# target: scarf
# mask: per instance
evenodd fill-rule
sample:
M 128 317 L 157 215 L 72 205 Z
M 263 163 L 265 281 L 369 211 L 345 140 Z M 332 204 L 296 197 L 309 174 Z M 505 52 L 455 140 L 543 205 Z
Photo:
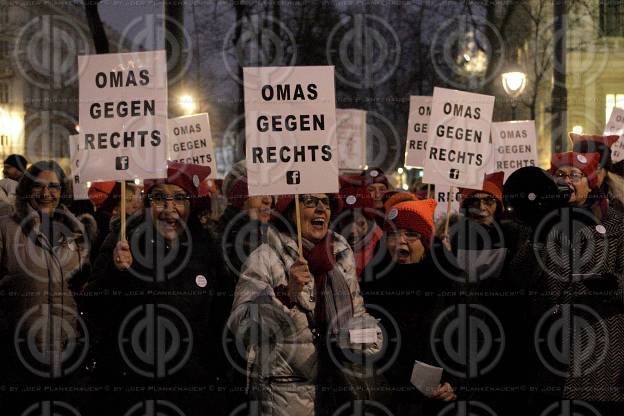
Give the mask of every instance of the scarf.
M 334 335 L 347 328 L 349 322 L 353 316 L 353 308 L 350 290 L 342 273 L 337 269 L 334 251 L 332 234 L 328 233 L 325 238 L 315 244 L 302 238 L 303 255 L 307 262 L 310 271 L 315 281 L 315 294 L 316 300 L 314 314 L 315 324 L 320 333 L 324 334 L 329 325 Z
M 353 247 L 356 267 L 356 274 L 359 280 L 361 280 L 361 274 L 372 258 L 376 247 L 383 234 L 383 230 L 375 223 L 373 223 L 373 229 L 360 241 Z

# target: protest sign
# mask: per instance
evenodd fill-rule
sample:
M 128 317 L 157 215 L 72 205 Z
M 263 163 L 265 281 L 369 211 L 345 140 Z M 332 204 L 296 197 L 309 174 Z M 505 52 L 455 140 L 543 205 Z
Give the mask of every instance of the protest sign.
M 338 193 L 338 149 L 336 135 L 336 120 L 334 78 L 334 68 L 330 66 L 312 66 L 308 67 L 278 67 L 244 68 L 246 144 L 249 195 L 301 194 L 306 193 Z
M 498 171 L 503 171 L 506 178 L 517 169 L 528 166 L 537 166 L 537 144 L 535 126 L 535 121 L 510 121 L 493 123 L 492 124 L 491 132 L 492 136 L 492 143 L 495 153 L 495 164 L 487 173 Z
M 424 160 L 426 156 L 428 133 L 428 127 L 431 111 L 432 97 L 428 96 L 410 96 L 410 106 L 408 122 L 408 127 L 406 139 L 405 158 L 405 166 L 412 168 L 422 168 L 424 165 Z
M 457 188 L 453 187 L 452 195 L 449 196 L 450 187 L 445 184 L 436 184 L 435 187 L 434 199 L 438 202 L 434 214 L 434 220 L 436 223 L 446 217 L 447 211 L 449 211 L 448 204 L 449 198 L 451 202 L 450 214 L 457 214 L 460 209 L 461 192 Z
M 83 70 L 80 77 L 79 86 L 80 104 L 79 108 L 80 126 L 80 143 L 82 150 L 89 153 L 89 163 L 83 166 L 81 178 L 86 181 L 149 179 L 166 177 L 167 87 L 167 68 L 165 51 L 79 56 L 79 65 Z
M 82 180 L 81 173 L 82 166 L 86 163 L 86 155 L 80 147 L 79 139 L 79 135 L 69 135 L 70 164 L 71 174 L 71 178 L 74 200 L 84 200 L 88 199 L 88 189 L 87 182 Z
M 490 96 L 435 87 L 434 91 L 428 133 L 427 149 L 424 166 L 423 182 L 439 184 L 443 183 L 453 186 L 473 187 L 480 186 L 489 161 L 492 156 L 492 149 L 490 137 L 490 131 L 494 102 L 494 97 Z
M 611 150 L 612 162 L 618 162 L 624 159 L 624 110 L 620 108 L 614 107 L 609 120 L 604 130 L 604 135 L 619 135 L 620 137 L 617 142 L 612 145 Z
M 357 170 L 362 169 L 366 164 L 366 111 L 354 109 L 336 109 L 337 135 L 337 140 L 339 152 L 339 169 L 352 169 Z
M 217 169 L 210 128 L 209 117 L 207 113 L 178 117 L 169 120 L 168 131 L 169 160 L 174 162 L 185 163 L 207 166 L 211 167 L 211 173 L 210 178 L 216 178 Z

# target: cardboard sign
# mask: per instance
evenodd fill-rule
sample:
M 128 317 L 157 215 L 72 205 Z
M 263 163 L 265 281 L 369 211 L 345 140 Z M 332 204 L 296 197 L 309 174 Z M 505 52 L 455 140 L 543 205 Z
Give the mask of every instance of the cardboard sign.
M 517 169 L 528 166 L 537 166 L 537 145 L 535 125 L 535 121 L 510 121 L 508 122 L 502 122 L 492 123 L 491 133 L 492 135 L 492 144 L 495 150 L 495 165 L 487 172 L 503 171 L 506 178 Z
M 614 163 L 624 159 L 624 110 L 620 108 L 614 107 L 609 120 L 604 130 L 604 135 L 618 135 L 620 136 L 619 140 L 612 145 L 611 150 L 611 156 Z
M 487 170 L 487 164 L 492 154 L 490 132 L 494 101 L 494 96 L 484 95 L 435 87 L 434 90 L 429 128 L 427 149 L 425 161 L 423 182 L 439 184 L 443 183 L 454 186 L 471 187 L 481 186 L 482 179 Z
M 337 138 L 339 153 L 339 169 L 350 169 L 361 170 L 366 164 L 366 111 L 354 109 L 336 109 L 337 133 Z
M 190 163 L 198 165 L 207 166 L 211 167 L 211 173 L 210 178 L 216 178 L 217 169 L 210 128 L 209 117 L 207 113 L 203 113 L 170 119 L 168 125 L 168 134 L 169 160 L 181 163 Z
M 87 156 L 85 152 L 83 152 L 79 145 L 79 135 L 69 135 L 70 164 L 73 195 L 74 200 L 84 200 L 88 199 L 88 188 L 86 181 L 82 181 L 81 174 L 82 165 L 88 161 L 84 158 Z
M 338 148 L 336 136 L 336 121 L 334 75 L 334 66 L 313 66 L 309 67 L 278 67 L 244 68 L 246 144 L 249 195 L 301 194 L 306 193 L 338 193 Z
M 405 166 L 412 168 L 423 168 L 424 162 L 426 156 L 428 135 L 428 128 L 431 111 L 431 106 L 433 98 L 429 96 L 410 96 L 410 111 L 408 121 L 408 128 L 406 138 L 405 161 Z
M 447 211 L 448 201 L 451 200 L 451 215 L 459 213 L 461 194 L 458 188 L 453 187 L 453 195 L 449 195 L 450 187 L 444 183 L 439 185 L 435 185 L 435 190 L 434 199 L 438 202 L 434 214 L 434 221 L 437 222 L 445 219 Z
M 82 167 L 82 179 L 86 181 L 125 180 L 159 178 L 166 177 L 166 164 L 167 148 L 166 144 L 167 122 L 167 68 L 165 51 L 79 56 L 79 65 L 83 70 L 80 77 L 79 86 L 80 104 L 79 108 L 80 130 L 80 145 L 83 150 L 89 153 L 90 162 Z

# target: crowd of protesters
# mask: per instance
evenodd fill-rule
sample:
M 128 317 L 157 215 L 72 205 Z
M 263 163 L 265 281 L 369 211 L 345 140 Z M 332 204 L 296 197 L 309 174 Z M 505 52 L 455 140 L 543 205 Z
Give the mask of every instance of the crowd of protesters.
M 0 188 L 0 336 L 2 386 L 0 400 L 2 415 L 20 415 L 42 400 L 66 403 L 83 415 L 139 414 L 156 414 L 160 405 L 186 414 L 334 415 L 369 407 L 379 414 L 400 415 L 471 415 L 471 409 L 486 409 L 496 415 L 540 415 L 551 406 L 587 406 L 603 416 L 622 414 L 624 401 L 624 182 L 620 164 L 612 162 L 609 149 L 618 136 L 571 135 L 573 151 L 553 155 L 549 174 L 554 183 L 569 188 L 568 217 L 520 222 L 505 205 L 503 172 L 487 174 L 480 189 L 460 189 L 461 210 L 435 223 L 436 201 L 424 193 L 396 190 L 378 167 L 340 177 L 340 193 L 268 196 L 249 196 L 244 160 L 234 165 L 219 188 L 229 203 L 216 222 L 207 221 L 215 188 L 209 167 L 169 163 L 166 179 L 135 183 L 96 182 L 90 187 L 88 204 L 73 201 L 63 170 L 52 160 L 30 164 L 18 154 L 6 158 Z M 423 388 L 423 368 L 442 372 Z M 125 229 L 120 217 L 125 206 Z

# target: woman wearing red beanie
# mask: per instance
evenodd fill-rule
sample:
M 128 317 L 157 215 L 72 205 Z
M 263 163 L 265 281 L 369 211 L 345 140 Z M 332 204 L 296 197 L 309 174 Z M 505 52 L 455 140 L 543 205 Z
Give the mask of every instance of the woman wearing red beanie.
M 416 360 L 437 367 L 444 367 L 443 363 L 439 362 L 431 346 L 430 339 L 432 325 L 449 304 L 449 297 L 438 296 L 448 290 L 447 279 L 437 271 L 431 253 L 434 236 L 433 214 L 437 204 L 433 199 L 398 203 L 388 211 L 384 228 L 384 237 L 387 241 L 388 250 L 385 265 L 379 265 L 371 274 L 376 280 L 362 282 L 362 293 L 374 316 L 380 319 L 380 324 L 391 341 L 378 366 L 388 365 L 381 375 L 389 385 L 390 394 L 380 401 L 396 415 L 436 415 L 451 401 L 456 400 L 458 383 L 455 377 L 444 371 L 438 386 L 431 391 L 420 392 L 410 382 L 413 367 Z M 396 360 L 390 360 L 395 353 Z
M 511 265 L 515 278 L 523 283 L 522 288 L 529 293 L 540 294 L 528 298 L 525 318 L 535 340 L 543 340 L 555 331 L 550 331 L 552 325 L 574 329 L 561 331 L 563 338 L 553 339 L 547 343 L 551 351 L 567 351 L 555 358 L 544 354 L 543 345 L 536 342 L 528 363 L 527 372 L 534 378 L 528 382 L 534 386 L 531 402 L 544 405 L 555 400 L 583 400 L 604 414 L 622 414 L 624 367 L 624 360 L 621 353 L 624 348 L 624 307 L 621 294 L 624 290 L 624 254 L 623 215 L 608 204 L 608 198 L 600 184 L 601 169 L 599 153 L 566 152 L 552 155 L 550 172 L 560 185 L 567 185 L 571 191 L 567 206 L 542 220 L 533 239 L 520 246 L 516 257 Z
M 313 415 L 331 414 L 340 406 L 371 389 L 356 389 L 349 381 L 366 380 L 359 377 L 358 363 L 380 351 L 384 340 L 376 322 L 366 311 L 359 290 L 352 251 L 345 239 L 329 229 L 330 218 L 339 207 L 339 200 L 327 194 L 308 194 L 300 196 L 300 221 L 304 256 L 298 255 L 294 196 L 282 196 L 278 199 L 272 227 L 268 230 L 266 242 L 251 254 L 243 266 L 236 290 L 229 326 L 236 336 L 249 343 L 245 330 L 259 322 L 257 329 L 268 336 L 268 341 L 262 344 L 248 345 L 248 377 L 251 399 L 260 403 L 261 414 Z
M 145 181 L 145 209 L 140 215 L 129 218 L 126 227 L 127 241 L 120 240 L 119 233 L 111 232 L 102 245 L 95 266 L 92 281 L 86 286 L 85 312 L 94 341 L 92 350 L 95 361 L 93 374 L 96 384 L 114 383 L 124 387 L 126 393 L 117 397 L 103 393 L 101 399 L 106 402 L 105 406 L 94 404 L 94 408 L 106 409 L 107 414 L 125 414 L 134 403 L 153 398 L 150 387 L 159 392 L 159 398 L 194 408 L 201 408 L 208 400 L 215 415 L 225 411 L 219 404 L 220 396 L 204 390 L 192 390 L 182 396 L 170 387 L 184 385 L 192 386 L 221 384 L 226 361 L 222 353 L 220 334 L 226 320 L 232 286 L 224 276 L 216 245 L 195 214 L 196 204 L 208 191 L 210 167 L 169 162 L 166 179 Z M 140 348 L 129 341 L 137 334 L 145 334 L 144 343 L 154 343 L 157 336 L 142 326 L 147 321 L 162 323 L 155 332 L 168 337 L 167 346 L 163 344 L 150 361 L 137 357 Z M 170 351 L 174 351 L 171 357 L 164 358 Z

